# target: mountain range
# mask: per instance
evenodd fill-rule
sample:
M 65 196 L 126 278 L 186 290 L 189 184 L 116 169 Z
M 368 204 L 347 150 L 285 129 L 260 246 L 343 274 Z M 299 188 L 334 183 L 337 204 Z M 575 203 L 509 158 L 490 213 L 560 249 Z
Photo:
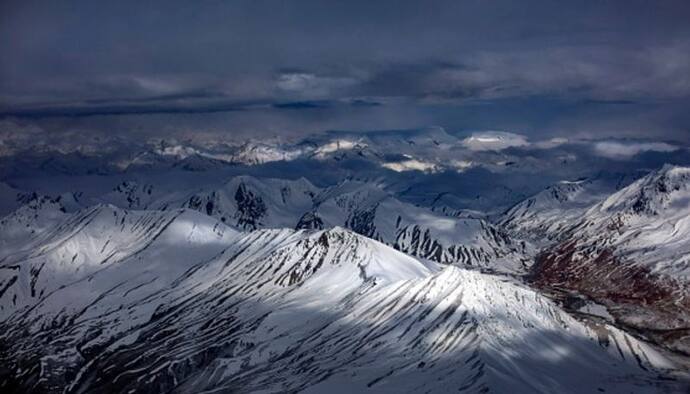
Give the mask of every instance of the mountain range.
M 137 156 L 118 172 L 74 173 L 59 165 L 61 174 L 6 177 L 0 189 L 0 389 L 4 392 L 267 392 L 390 392 L 649 393 L 688 392 L 690 383 L 690 168 L 672 164 L 650 170 L 614 168 L 552 182 L 549 176 L 525 187 L 517 169 L 491 171 L 514 182 L 489 181 L 471 164 L 447 161 L 462 143 L 470 147 L 501 141 L 461 140 L 438 129 L 390 134 L 373 132 L 365 136 L 342 131 L 293 143 L 249 142 L 224 150 L 162 145 Z M 478 190 L 465 190 L 476 181 Z

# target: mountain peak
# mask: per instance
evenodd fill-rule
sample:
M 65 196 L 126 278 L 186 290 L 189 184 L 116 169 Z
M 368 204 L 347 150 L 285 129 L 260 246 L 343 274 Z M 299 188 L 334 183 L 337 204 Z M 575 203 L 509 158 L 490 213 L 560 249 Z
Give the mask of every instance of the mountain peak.
M 666 164 L 659 170 L 651 173 L 612 195 L 603 202 L 599 208 L 608 212 L 625 212 L 635 215 L 649 215 L 654 216 L 660 214 L 671 206 L 686 209 L 690 203 L 690 168 Z

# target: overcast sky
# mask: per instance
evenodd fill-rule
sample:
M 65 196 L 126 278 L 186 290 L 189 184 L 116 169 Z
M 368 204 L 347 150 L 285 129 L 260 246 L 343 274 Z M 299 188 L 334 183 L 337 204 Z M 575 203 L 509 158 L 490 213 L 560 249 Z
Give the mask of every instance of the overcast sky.
M 413 128 L 438 124 L 451 132 L 499 130 L 537 137 L 599 138 L 614 137 L 690 142 L 690 2 L 686 1 L 362 1 L 88 1 L 4 1 L 0 2 L 0 121 L 1 133 L 21 133 L 29 129 L 53 136 L 63 133 L 108 134 L 135 138 L 220 136 L 227 139 L 278 135 L 290 137 L 333 129 L 363 130 Z

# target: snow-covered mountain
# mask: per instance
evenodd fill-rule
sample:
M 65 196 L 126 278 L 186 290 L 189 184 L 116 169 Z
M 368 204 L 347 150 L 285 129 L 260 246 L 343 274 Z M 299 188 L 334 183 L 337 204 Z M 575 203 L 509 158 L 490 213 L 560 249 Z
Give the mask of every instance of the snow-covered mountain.
M 448 215 L 400 201 L 380 186 L 371 182 L 345 181 L 328 188 L 318 188 L 305 179 L 290 180 L 237 176 L 219 186 L 199 190 L 171 192 L 160 197 L 152 185 L 125 182 L 117 186 L 113 191 L 98 199 L 125 208 L 171 209 L 188 208 L 207 214 L 238 230 L 251 230 L 267 228 L 324 229 L 340 226 L 384 243 L 408 254 L 446 264 L 456 264 L 510 272 L 523 272 L 529 265 L 528 255 L 533 254 L 528 243 L 516 241 L 498 227 L 481 218 L 462 215 Z
M 255 142 L 250 141 L 244 144 L 235 152 L 231 156 L 228 161 L 235 163 L 250 165 L 256 165 L 279 161 L 288 161 L 293 160 L 304 154 L 307 150 L 296 147 L 285 147 L 278 144 L 271 144 Z
M 612 194 L 627 186 L 645 174 L 639 175 L 635 172 L 628 173 L 601 173 L 592 178 L 569 181 L 561 181 L 546 188 L 542 191 L 516 204 L 498 217 L 497 224 L 517 238 L 527 239 L 540 245 L 545 246 L 556 241 L 565 234 L 572 225 L 579 221 L 588 209 L 607 198 Z
M 513 206 L 499 218 L 498 224 L 516 237 L 523 238 L 542 244 L 547 244 L 562 236 L 564 231 L 571 227 L 574 221 L 578 221 L 586 210 L 607 197 L 611 193 L 611 189 L 591 180 L 580 180 L 576 181 L 563 181 L 555 185 L 550 186 L 541 192 Z
M 551 186 L 539 193 L 517 204 L 507 211 L 501 220 L 501 224 L 508 228 L 531 232 L 540 229 L 545 223 L 547 227 L 541 231 L 548 232 L 556 231 L 557 228 L 550 230 L 550 225 L 553 220 L 560 219 L 567 222 L 570 217 L 560 218 L 553 218 L 552 216 L 560 215 L 565 211 L 575 210 L 572 208 L 587 208 L 600 200 L 587 191 L 587 187 L 592 184 L 583 179 L 579 181 L 563 181 L 556 185 Z M 556 213 L 553 215 L 547 215 L 552 212 Z
M 109 192 L 96 199 L 102 202 L 112 204 L 119 207 L 129 209 L 145 209 L 155 200 L 157 195 L 154 191 L 157 191 L 155 186 L 151 184 L 144 184 L 131 180 L 121 182 L 117 185 Z
M 683 392 L 689 385 L 676 371 L 675 357 L 690 352 L 690 259 L 690 168 L 667 166 L 638 180 L 635 169 L 613 168 L 603 174 L 558 183 L 532 196 L 548 181 L 519 175 L 532 158 L 512 169 L 510 153 L 476 150 L 483 163 L 467 162 L 461 140 L 437 128 L 411 131 L 358 133 L 334 132 L 292 143 L 273 141 L 199 147 L 162 144 L 122 163 L 122 173 L 94 174 L 80 170 L 66 176 L 12 178 L 0 186 L 3 216 L 0 220 L 0 391 L 5 392 L 340 392 L 603 392 Z M 507 203 L 532 195 L 506 211 Z M 53 173 L 57 162 L 46 163 Z
M 261 228 L 294 228 L 302 214 L 313 206 L 313 200 L 319 189 L 303 178 L 295 180 L 287 180 L 266 178 L 260 179 L 249 176 L 239 176 L 233 178 L 216 188 L 187 192 L 172 193 L 150 205 L 156 209 L 183 208 L 188 208 L 199 211 L 214 217 L 235 228 L 242 230 L 253 230 Z
M 75 213 L 61 213 L 45 231 L 16 240 L 14 250 L 3 252 L 0 272 L 4 289 L 0 295 L 0 385 L 4 392 L 200 392 L 449 392 L 667 392 L 680 389 L 679 383 L 658 375 L 673 364 L 662 354 L 626 333 L 605 325 L 580 323 L 551 301 L 511 279 L 419 261 L 378 242 L 342 228 L 314 231 L 275 229 L 239 233 L 212 218 L 192 210 L 131 211 L 101 204 Z
M 649 335 L 678 350 L 690 352 L 690 241 L 690 167 L 665 166 L 611 195 L 587 210 L 559 235 L 560 242 L 544 251 L 537 260 L 534 273 L 535 282 L 544 288 L 573 290 L 588 296 L 607 306 L 610 312 L 621 322 L 644 331 Z
M 318 195 L 313 210 L 307 213 L 300 221 L 299 228 L 326 228 L 334 226 L 342 226 L 353 230 L 358 233 L 390 245 L 396 249 L 411 255 L 445 264 L 457 264 L 505 271 L 516 272 L 526 268 L 527 261 L 524 256 L 529 252 L 530 245 L 515 241 L 505 233 L 485 220 L 478 218 L 448 216 L 434 212 L 429 209 L 402 202 L 374 184 L 348 181 L 327 189 Z

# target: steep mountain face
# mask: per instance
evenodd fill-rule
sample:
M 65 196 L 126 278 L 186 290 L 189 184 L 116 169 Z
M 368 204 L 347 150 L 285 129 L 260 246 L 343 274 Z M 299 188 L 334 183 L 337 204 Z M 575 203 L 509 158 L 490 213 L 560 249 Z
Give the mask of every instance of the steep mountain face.
M 448 215 L 400 201 L 374 183 L 353 181 L 345 181 L 335 186 L 323 189 L 317 188 L 305 179 L 291 180 L 237 176 L 219 187 L 187 192 L 172 192 L 161 196 L 152 185 L 133 182 L 123 182 L 110 193 L 99 199 L 126 208 L 168 209 L 189 208 L 211 216 L 238 230 L 254 230 L 268 228 L 320 229 L 341 226 L 386 244 L 411 255 L 445 264 L 456 264 L 509 272 L 524 272 L 530 263 L 531 247 L 528 243 L 515 241 L 505 232 L 483 219 L 459 212 L 454 215 Z
M 173 223 L 186 216 L 183 211 L 170 212 L 152 211 L 128 211 L 105 205 L 99 205 L 83 210 L 71 215 L 62 213 L 53 205 L 42 209 L 46 211 L 26 217 L 20 217 L 18 211 L 14 218 L 2 222 L 2 234 L 15 234 L 0 255 L 0 270 L 8 274 L 3 283 L 3 300 L 0 304 L 0 316 L 4 317 L 14 309 L 32 306 L 33 303 L 73 280 L 86 278 L 144 249 Z M 18 227 L 22 230 L 27 223 L 32 223 L 30 232 L 13 230 Z
M 145 209 L 154 201 L 155 197 L 154 191 L 155 187 L 151 184 L 141 184 L 138 182 L 131 180 L 120 182 L 111 192 L 110 192 L 100 197 L 99 200 L 127 209 Z
M 196 392 L 210 390 L 225 392 L 449 392 L 666 392 L 679 389 L 678 382 L 661 379 L 658 372 L 673 365 L 650 347 L 611 327 L 581 324 L 544 297 L 508 279 L 456 268 L 424 263 L 370 239 L 341 228 L 320 231 L 268 230 L 238 233 L 210 217 L 188 210 L 162 212 L 118 210 L 105 205 L 66 215 L 41 237 L 26 237 L 23 245 L 2 260 L 18 278 L 0 298 L 0 386 L 4 392 Z M 31 270 L 42 263 L 34 293 L 30 292 Z M 86 246 L 70 264 L 71 246 L 75 243 Z
M 573 181 L 564 181 L 549 187 L 537 194 L 517 204 L 504 213 L 497 223 L 515 236 L 547 244 L 557 238 L 575 222 L 580 219 L 582 214 L 589 208 L 606 198 L 610 193 L 608 189 L 601 190 L 595 182 L 589 180 Z
M 232 179 L 219 188 L 188 193 L 174 193 L 149 205 L 159 209 L 166 209 L 180 207 L 188 208 L 199 211 L 216 218 L 233 227 L 242 230 L 253 230 L 263 228 L 294 228 L 302 214 L 312 208 L 314 198 L 319 189 L 303 178 L 294 181 L 278 179 L 260 179 L 248 176 L 239 176 Z
M 24 204 L 15 211 L 0 219 L 0 263 L 19 247 L 22 247 L 27 239 L 39 239 L 44 236 L 60 222 L 69 213 L 74 212 L 80 209 L 79 194 L 66 193 L 55 197 L 51 197 L 34 193 L 22 193 L 18 195 L 18 200 Z
M 648 175 L 607 198 L 586 211 L 581 219 L 562 233 L 560 242 L 540 255 L 534 268 L 534 281 L 539 287 L 551 289 L 565 289 L 583 294 L 605 305 L 620 322 L 641 330 L 651 337 L 677 350 L 690 352 L 690 241 L 690 168 L 666 166 L 661 170 Z
M 368 183 L 346 182 L 335 187 L 325 190 L 317 198 L 314 210 L 306 217 L 307 228 L 317 218 L 323 226 L 343 226 L 363 235 L 380 241 L 408 254 L 445 264 L 457 264 L 511 272 L 517 272 L 526 268 L 528 261 L 525 257 L 530 248 L 529 244 L 514 241 L 506 234 L 485 220 L 476 218 L 447 216 L 399 201 L 378 187 Z
M 543 247 L 558 241 L 575 224 L 580 221 L 585 212 L 596 204 L 606 199 L 612 194 L 629 185 L 641 177 L 636 172 L 622 174 L 618 173 L 611 174 L 603 173 L 589 179 L 582 179 L 575 181 L 562 181 L 546 188 L 537 194 L 522 201 L 511 207 L 498 218 L 497 224 L 517 238 L 529 240 Z

